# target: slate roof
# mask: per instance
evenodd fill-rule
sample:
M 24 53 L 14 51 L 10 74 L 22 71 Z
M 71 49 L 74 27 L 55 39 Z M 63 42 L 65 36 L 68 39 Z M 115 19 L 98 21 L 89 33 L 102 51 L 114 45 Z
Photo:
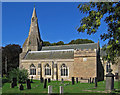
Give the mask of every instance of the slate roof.
M 42 51 L 47 50 L 56 50 L 69 49 L 97 49 L 97 43 L 91 43 L 87 44 L 77 44 L 65 45 L 51 46 L 46 46 L 42 47 Z
M 23 59 L 30 60 L 28 59 L 32 60 L 43 59 L 73 59 L 74 57 L 74 49 L 69 49 L 67 50 L 53 50 L 39 51 L 29 51 L 25 58 Z

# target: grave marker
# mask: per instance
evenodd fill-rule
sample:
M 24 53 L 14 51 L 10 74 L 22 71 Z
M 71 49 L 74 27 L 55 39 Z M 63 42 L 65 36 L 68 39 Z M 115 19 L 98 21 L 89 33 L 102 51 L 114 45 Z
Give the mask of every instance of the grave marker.
M 17 86 L 17 78 L 13 78 L 13 85 L 16 86 Z
M 74 77 L 72 77 L 72 85 L 74 85 Z
M 49 79 L 51 78 L 48 78 L 48 82 L 49 84 L 51 80 Z
M 62 83 L 64 83 L 63 77 L 61 80 Z
M 19 89 L 22 90 L 24 90 L 24 87 L 21 83 Z
M 112 69 L 107 70 L 110 72 L 106 75 L 106 90 L 114 90 L 114 74 L 110 73 L 112 72 Z
M 78 78 L 76 78 L 76 83 L 78 83 Z
M 52 86 L 48 86 L 48 94 L 51 94 L 52 92 Z
M 47 84 L 47 79 L 45 79 L 44 84 L 44 88 L 46 88 Z
M 64 87 L 60 86 L 60 94 L 63 94 L 63 88 Z
M 29 78 L 27 81 L 27 89 L 31 89 L 31 85 L 30 80 Z
M 91 76 L 89 82 L 91 85 Z
M 30 83 L 33 83 L 33 76 L 31 76 L 31 80 Z
M 44 81 L 43 77 L 41 77 L 40 80 L 41 83 L 45 82 Z
M 97 77 L 95 77 L 95 89 L 97 86 Z

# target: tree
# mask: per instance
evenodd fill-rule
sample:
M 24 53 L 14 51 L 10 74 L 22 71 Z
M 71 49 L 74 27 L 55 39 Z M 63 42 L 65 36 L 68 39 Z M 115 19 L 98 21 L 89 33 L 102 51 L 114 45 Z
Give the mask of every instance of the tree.
M 62 41 L 60 41 L 55 44 L 57 45 L 64 45 L 64 42 Z
M 77 40 L 73 40 L 67 44 L 80 44 L 91 43 L 95 43 L 91 40 L 85 39 L 75 39 Z
M 44 41 L 43 44 L 43 46 L 51 46 L 51 43 L 47 41 Z
M 3 74 L 7 73 L 8 72 L 14 68 L 20 67 L 19 66 L 19 55 L 22 51 L 21 47 L 19 45 L 11 44 L 13 45 L 10 44 L 4 47 L 2 47 L 2 68 Z M 7 72 L 5 72 L 5 62 L 7 58 Z
M 114 65 L 114 63 L 118 63 L 116 61 L 116 57 L 117 59 L 119 55 L 120 57 L 120 2 L 115 2 L 117 3 L 113 2 L 88 2 L 90 3 L 85 3 L 79 4 L 78 9 L 79 7 L 80 12 L 88 14 L 88 16 L 83 18 L 80 22 L 80 26 L 77 30 L 77 31 L 82 32 L 88 32 L 86 33 L 90 35 L 96 33 L 98 29 L 101 24 L 101 20 L 104 16 L 105 18 L 104 20 L 108 26 L 108 31 L 106 33 L 102 34 L 101 33 L 101 38 L 104 42 L 107 38 L 108 39 L 108 43 L 104 45 L 103 50 L 106 50 L 106 55 L 105 59 L 107 59 L 110 63 L 111 61 Z

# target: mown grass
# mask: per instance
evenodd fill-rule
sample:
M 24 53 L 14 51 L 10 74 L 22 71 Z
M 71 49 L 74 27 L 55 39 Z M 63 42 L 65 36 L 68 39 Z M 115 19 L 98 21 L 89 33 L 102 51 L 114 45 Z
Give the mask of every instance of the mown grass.
M 75 85 L 72 85 L 71 81 L 64 81 L 63 85 L 60 81 L 52 81 L 49 83 L 47 83 L 47 88 L 43 88 L 43 83 L 39 83 L 41 82 L 38 80 L 33 80 L 34 83 L 31 83 L 31 88 L 33 89 L 28 89 L 26 88 L 26 84 L 22 84 L 24 85 L 24 90 L 22 91 L 19 90 L 19 84 L 15 87 L 14 88 L 10 88 L 10 83 L 4 83 L 4 84 L 2 88 L 2 93 L 10 93 L 8 94 L 12 93 L 10 94 L 15 93 L 48 93 L 48 85 L 52 85 L 53 93 L 59 93 L 59 88 L 60 90 L 59 86 L 63 86 L 64 90 L 64 93 L 67 93 L 65 94 L 70 93 L 101 93 L 99 92 L 92 92 L 93 91 L 105 91 L 105 81 L 98 82 L 98 87 L 96 88 L 94 88 L 95 84 L 93 82 L 92 84 L 86 83 L 80 83 L 76 84 L 75 82 Z M 115 83 L 114 87 L 116 88 L 114 89 L 118 89 L 118 82 L 113 82 Z M 91 92 L 88 92 L 83 90 L 91 90 Z M 69 85 L 66 85 L 67 84 Z

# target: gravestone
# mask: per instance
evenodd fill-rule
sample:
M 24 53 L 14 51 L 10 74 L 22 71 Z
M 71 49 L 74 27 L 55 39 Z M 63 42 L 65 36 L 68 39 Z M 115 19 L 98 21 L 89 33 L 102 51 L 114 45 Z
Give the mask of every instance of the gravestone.
M 74 85 L 74 77 L 72 77 L 72 85 Z
M 94 83 L 94 78 L 92 78 L 92 83 Z
M 63 88 L 64 87 L 60 86 L 60 94 L 63 94 Z
M 114 90 L 114 74 L 110 73 L 112 72 L 112 69 L 107 70 L 109 71 L 107 75 L 106 76 L 106 90 Z
M 16 86 L 17 86 L 17 78 L 13 78 L 13 85 Z
M 78 78 L 76 78 L 76 83 L 78 83 Z
M 95 89 L 97 86 L 97 77 L 95 77 Z
M 30 80 L 29 78 L 27 81 L 27 89 L 31 89 L 31 85 Z
M 33 83 L 33 76 L 31 76 L 31 80 L 30 83 Z
M 44 84 L 44 88 L 46 88 L 47 84 L 47 79 L 45 79 Z
M 63 77 L 61 80 L 62 83 L 64 83 Z
M 14 83 L 12 81 L 11 86 L 11 88 L 14 88 Z
M 49 79 L 51 78 L 48 78 L 48 82 L 49 84 L 51 80 Z
M 45 82 L 44 81 L 43 77 L 41 77 L 40 80 L 41 83 Z
M 48 94 L 51 94 L 52 92 L 52 86 L 48 86 Z
M 91 85 L 91 78 L 90 76 L 89 82 Z
M 19 89 L 22 90 L 24 90 L 24 87 L 21 83 Z
M 89 80 L 88 78 L 88 83 L 90 83 Z

